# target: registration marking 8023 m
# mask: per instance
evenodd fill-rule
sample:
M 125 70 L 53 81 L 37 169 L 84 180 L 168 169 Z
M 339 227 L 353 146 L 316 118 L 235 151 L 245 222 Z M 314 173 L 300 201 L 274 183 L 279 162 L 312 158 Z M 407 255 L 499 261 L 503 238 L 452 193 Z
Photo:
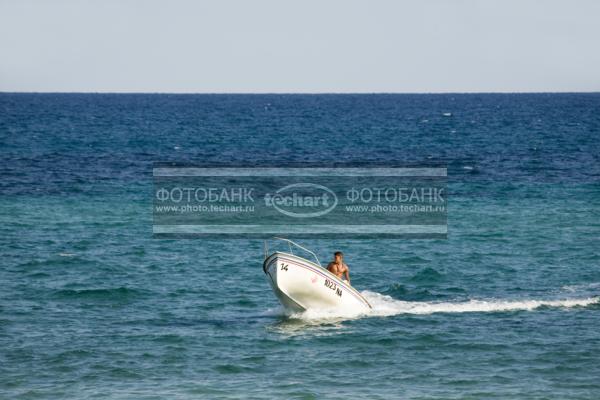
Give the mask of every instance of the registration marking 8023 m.
M 328 279 L 325 279 L 324 285 L 330 289 L 336 292 L 336 294 L 340 297 L 341 297 L 343 292 L 342 292 L 341 288 L 338 288 L 336 283 Z

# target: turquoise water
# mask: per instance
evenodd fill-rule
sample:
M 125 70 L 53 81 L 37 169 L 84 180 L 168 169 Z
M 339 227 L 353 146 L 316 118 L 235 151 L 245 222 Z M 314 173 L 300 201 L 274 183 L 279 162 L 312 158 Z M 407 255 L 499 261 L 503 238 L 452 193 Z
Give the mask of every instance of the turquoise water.
M 227 398 L 522 399 L 595 399 L 600 397 L 600 303 L 595 296 L 600 294 L 600 94 L 526 95 L 24 95 L 0 94 L 1 182 L 0 398 L 124 398 L 147 399 Z M 262 240 L 172 240 L 152 238 L 152 163 L 159 161 L 198 162 L 321 162 L 326 165 L 364 161 L 426 163 L 434 161 L 449 165 L 448 240 L 298 240 L 327 260 L 334 250 L 344 250 L 354 285 L 375 305 L 371 314 L 350 318 L 323 312 L 287 315 L 281 310 L 261 270 Z

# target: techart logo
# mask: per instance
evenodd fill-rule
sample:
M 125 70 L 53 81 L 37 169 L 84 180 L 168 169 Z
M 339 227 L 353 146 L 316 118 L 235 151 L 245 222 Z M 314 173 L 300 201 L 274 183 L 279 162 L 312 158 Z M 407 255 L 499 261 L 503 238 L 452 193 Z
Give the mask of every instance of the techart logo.
M 268 193 L 264 196 L 266 207 L 273 207 L 282 214 L 292 217 L 303 218 L 319 217 L 328 213 L 334 209 L 338 202 L 337 197 L 334 192 L 325 186 L 309 183 L 296 183 L 284 187 L 277 190 L 274 194 Z

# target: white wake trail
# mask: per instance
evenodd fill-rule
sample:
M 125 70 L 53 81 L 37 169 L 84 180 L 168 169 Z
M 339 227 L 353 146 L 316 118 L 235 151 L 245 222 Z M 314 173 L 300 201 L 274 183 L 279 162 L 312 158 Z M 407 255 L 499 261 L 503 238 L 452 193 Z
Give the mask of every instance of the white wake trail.
M 533 310 L 541 306 L 554 307 L 562 307 L 567 308 L 581 306 L 583 307 L 600 302 L 598 297 L 583 298 L 577 299 L 539 300 L 504 300 L 500 299 L 478 300 L 471 300 L 463 302 L 414 302 L 397 300 L 389 296 L 380 294 L 375 292 L 363 291 L 363 296 L 369 301 L 373 308 L 370 315 L 379 316 L 388 316 L 402 314 L 421 314 L 444 313 L 487 312 L 497 312 L 523 310 Z
M 372 309 L 365 313 L 340 312 L 334 309 L 311 309 L 304 312 L 287 314 L 291 317 L 308 321 L 323 320 L 340 320 L 374 316 L 375 317 L 383 317 L 404 314 L 420 315 L 438 313 L 496 312 L 527 310 L 533 310 L 542 306 L 562 308 L 583 307 L 600 303 L 599 297 L 557 299 L 553 300 L 535 300 L 531 299 L 515 300 L 492 299 L 484 300 L 472 300 L 460 302 L 418 302 L 398 300 L 386 295 L 366 290 L 360 293 L 371 303 Z

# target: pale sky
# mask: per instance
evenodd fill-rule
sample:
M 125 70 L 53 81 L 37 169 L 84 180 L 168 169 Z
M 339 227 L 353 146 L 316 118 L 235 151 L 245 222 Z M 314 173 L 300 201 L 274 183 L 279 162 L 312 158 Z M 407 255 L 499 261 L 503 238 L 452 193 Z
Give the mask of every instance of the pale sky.
M 600 0 L 297 0 L 136 1 L 132 0 L 0 0 L 0 91 L 121 92 L 247 93 L 252 92 L 463 92 L 600 91 Z

